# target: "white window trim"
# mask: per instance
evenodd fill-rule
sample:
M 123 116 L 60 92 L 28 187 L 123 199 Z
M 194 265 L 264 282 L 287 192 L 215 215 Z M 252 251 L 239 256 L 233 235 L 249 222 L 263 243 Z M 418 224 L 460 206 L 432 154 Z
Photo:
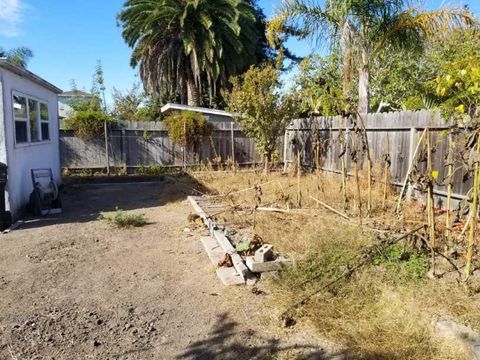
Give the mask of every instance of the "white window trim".
M 11 99 L 11 106 L 13 122 L 13 135 L 14 147 L 19 148 L 23 148 L 33 146 L 39 146 L 51 143 L 52 142 L 51 125 L 51 121 L 50 110 L 48 101 L 21 92 L 16 90 L 12 90 Z M 14 101 L 14 96 L 17 96 L 26 98 L 27 116 L 26 118 L 18 118 L 18 121 L 26 121 L 27 125 L 27 142 L 17 143 L 15 124 L 17 118 L 16 118 L 13 107 Z M 37 124 L 39 127 L 39 141 L 31 142 L 30 121 L 29 100 L 33 100 L 37 102 Z M 47 124 L 47 120 L 42 120 L 40 112 L 40 103 L 47 105 L 48 113 L 49 135 L 50 140 L 42 140 L 41 126 L 42 122 Z

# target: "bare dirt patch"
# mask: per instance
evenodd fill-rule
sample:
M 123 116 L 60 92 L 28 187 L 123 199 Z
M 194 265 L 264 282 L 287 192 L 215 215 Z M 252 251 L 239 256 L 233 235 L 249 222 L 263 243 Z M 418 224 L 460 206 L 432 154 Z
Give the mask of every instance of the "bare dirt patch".
M 280 329 L 274 321 L 276 314 L 265 305 L 268 295 L 255 295 L 247 287 L 225 288 L 218 280 L 198 240 L 203 231 L 200 227 L 187 235 L 183 231 L 191 209 L 184 197 L 194 189 L 206 191 L 189 179 L 178 178 L 159 183 L 68 186 L 63 193 L 64 215 L 28 221 L 19 229 L 0 237 L 0 359 L 169 359 L 180 358 L 195 359 L 306 358 L 315 359 L 328 357 L 325 351 L 306 328 Z M 118 229 L 97 219 L 100 212 L 114 211 L 116 207 L 129 212 L 145 214 L 148 224 L 140 228 Z

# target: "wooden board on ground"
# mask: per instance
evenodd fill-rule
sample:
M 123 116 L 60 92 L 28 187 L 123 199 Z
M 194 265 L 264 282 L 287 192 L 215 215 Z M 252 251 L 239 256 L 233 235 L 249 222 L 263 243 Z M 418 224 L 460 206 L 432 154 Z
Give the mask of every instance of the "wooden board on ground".
M 244 284 L 249 271 L 242 258 L 237 254 L 235 249 L 232 245 L 229 240 L 225 235 L 223 231 L 219 230 L 214 222 L 205 211 L 204 209 L 208 204 L 200 197 L 193 196 L 189 196 L 188 199 L 192 205 L 196 212 L 203 220 L 205 225 L 210 231 L 213 236 L 225 253 L 228 253 L 231 257 L 233 265 L 233 268 Z M 222 276 L 226 274 L 222 272 Z
M 215 238 L 208 236 L 206 237 L 201 237 L 200 240 L 205 249 L 206 252 L 213 265 L 218 266 L 218 264 L 225 256 L 225 252 L 218 243 Z

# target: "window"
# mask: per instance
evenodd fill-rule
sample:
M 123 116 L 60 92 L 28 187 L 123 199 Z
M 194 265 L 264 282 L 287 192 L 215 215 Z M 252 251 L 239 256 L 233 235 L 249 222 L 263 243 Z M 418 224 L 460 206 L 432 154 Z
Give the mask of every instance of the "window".
M 38 101 L 32 99 L 28 99 L 29 118 L 30 124 L 29 122 L 30 128 L 30 141 L 33 142 L 39 142 L 40 140 L 39 122 L 38 105 Z
M 13 109 L 15 128 L 15 138 L 16 144 L 31 143 L 36 143 L 50 140 L 48 104 L 22 94 L 14 93 L 13 96 Z
M 41 137 L 42 141 L 46 141 L 50 140 L 49 129 L 49 120 L 48 105 L 44 103 L 40 103 L 40 110 L 41 130 Z
M 27 101 L 26 97 L 21 96 L 17 95 L 13 95 L 14 122 L 15 120 L 15 133 L 16 143 L 24 143 L 28 142 L 28 126 L 27 105 Z

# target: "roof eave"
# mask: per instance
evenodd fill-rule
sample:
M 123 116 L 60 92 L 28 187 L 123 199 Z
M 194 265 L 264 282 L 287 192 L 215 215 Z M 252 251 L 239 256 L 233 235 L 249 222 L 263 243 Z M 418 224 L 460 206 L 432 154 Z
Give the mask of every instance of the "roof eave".
M 167 113 L 171 111 L 191 111 L 198 112 L 209 115 L 215 115 L 220 116 L 229 117 L 233 118 L 234 117 L 231 113 L 221 110 L 205 108 L 179 104 L 169 103 L 168 103 L 161 108 L 161 113 Z
M 10 62 L 4 58 L 0 58 L 0 68 L 3 68 L 22 77 L 26 78 L 57 94 L 57 95 L 63 92 L 60 88 L 57 87 L 40 77 L 28 70 L 21 67 Z

